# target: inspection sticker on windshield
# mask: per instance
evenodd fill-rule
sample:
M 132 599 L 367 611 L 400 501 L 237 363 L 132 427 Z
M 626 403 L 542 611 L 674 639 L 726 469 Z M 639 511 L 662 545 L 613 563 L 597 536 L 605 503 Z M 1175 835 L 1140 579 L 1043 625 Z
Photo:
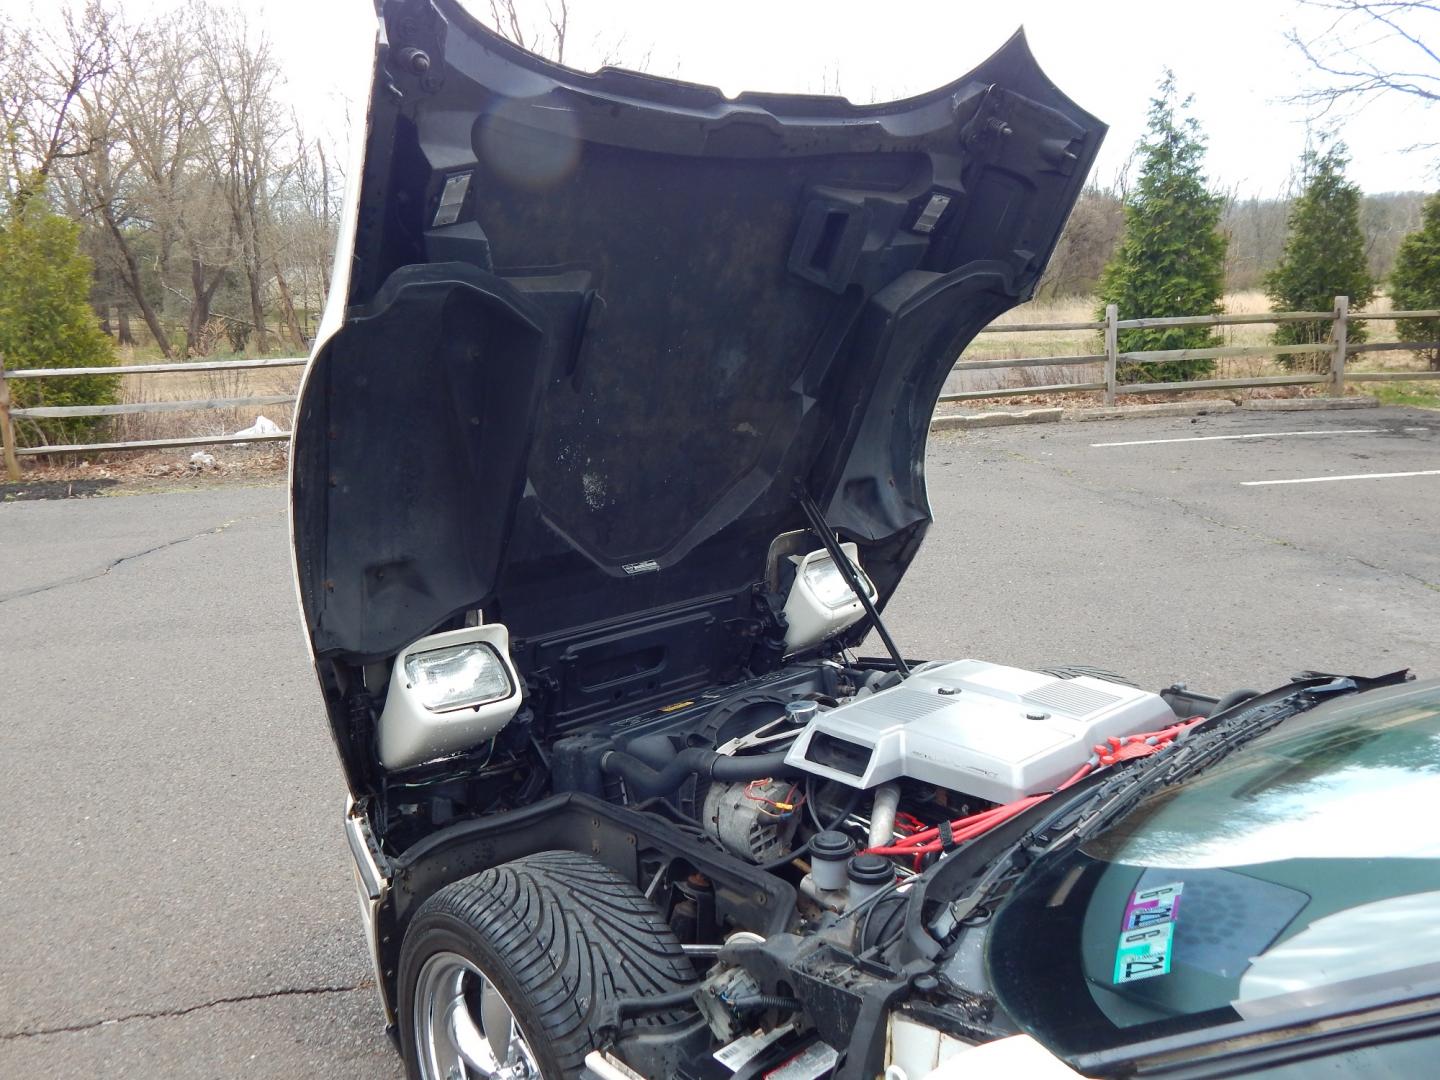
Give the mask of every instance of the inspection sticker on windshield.
M 1178 906 L 1183 888 L 1183 882 L 1165 885 L 1137 890 L 1132 894 L 1125 911 L 1123 929 L 1127 931 L 1176 922 Z
M 1167 974 L 1170 970 L 1174 930 L 1183 882 L 1137 890 L 1131 896 L 1124 915 L 1124 925 L 1117 948 L 1113 982 L 1119 984 Z

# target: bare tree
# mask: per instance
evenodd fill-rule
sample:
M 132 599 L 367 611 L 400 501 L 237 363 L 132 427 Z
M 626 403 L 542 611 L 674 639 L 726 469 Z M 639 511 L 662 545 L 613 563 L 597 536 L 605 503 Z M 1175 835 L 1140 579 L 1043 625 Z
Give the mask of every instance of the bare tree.
M 492 28 L 499 34 L 523 48 L 563 64 L 569 24 L 568 0 L 546 0 L 543 17 L 538 20 L 526 20 L 520 14 L 518 0 L 489 0 Z
M 103 134 L 107 151 L 84 160 L 81 177 L 95 212 L 126 265 L 140 265 L 136 244 L 144 238 L 162 292 L 185 311 L 186 351 L 192 355 L 206 353 L 215 297 L 237 260 L 238 246 L 222 180 L 209 167 L 209 143 L 218 108 L 200 42 L 199 8 L 167 13 L 141 27 L 118 27 L 114 75 L 105 81 L 90 104 L 90 118 Z M 125 276 L 142 314 L 150 304 L 138 274 Z M 174 355 L 166 334 L 146 316 L 146 321 L 163 352 Z
M 1113 189 L 1104 189 L 1092 185 L 1083 191 L 1072 212 L 1037 290 L 1040 297 L 1085 296 L 1093 293 L 1123 231 L 1123 208 L 1121 196 Z
M 1222 227 L 1229 239 L 1226 260 L 1226 284 L 1229 291 L 1241 291 L 1261 288 L 1266 273 L 1279 261 L 1284 248 L 1291 193 L 1280 197 L 1264 198 L 1253 196 L 1241 199 L 1232 191 L 1228 196 L 1222 218 Z
M 305 346 L 308 336 L 301 325 L 301 312 L 319 312 L 330 286 L 330 267 L 336 241 L 339 196 L 337 188 L 339 176 L 330 166 L 331 154 L 322 140 L 307 138 L 297 118 L 294 122 L 294 146 L 288 150 L 282 179 L 271 198 L 272 220 L 269 254 L 279 300 L 282 323 L 299 348 Z
M 319 140 L 306 137 L 280 107 L 282 73 L 265 36 L 248 23 L 239 0 L 176 0 L 134 9 L 127 19 L 113 0 L 65 0 L 70 6 L 58 13 L 0 14 L 0 210 L 44 186 L 55 206 L 87 226 L 81 240 L 96 265 L 94 299 L 106 329 L 128 340 L 131 315 L 139 315 L 162 354 L 172 358 L 182 351 L 202 355 L 226 332 L 235 348 L 269 349 L 274 329 L 303 346 L 307 322 L 324 304 L 339 207 L 334 155 Z M 563 56 L 569 9 L 557 0 L 536 26 L 513 14 L 527 45 Z
M 1382 95 L 1399 94 L 1430 102 L 1440 101 L 1440 0 L 1298 0 L 1302 7 L 1320 16 L 1325 23 L 1316 32 L 1289 31 L 1288 38 L 1327 81 L 1323 87 L 1301 93 L 1296 97 L 1324 112 L 1348 100 L 1358 104 Z
M 150 296 L 134 236 L 148 223 L 137 181 L 138 171 L 134 155 L 119 151 L 118 127 L 109 111 L 111 96 L 102 92 L 87 96 L 81 104 L 87 133 L 104 151 L 90 156 L 73 173 L 75 200 L 81 206 L 81 215 L 97 223 L 103 236 L 99 246 L 139 312 L 158 348 L 166 358 L 173 358 L 176 352 L 161 318 L 161 312 Z
M 111 65 L 110 11 L 98 0 L 90 0 L 82 7 L 68 6 L 62 11 L 58 33 L 20 25 L 0 14 L 0 138 L 3 142 L 0 169 L 6 199 L 20 202 L 49 179 L 58 162 L 90 153 L 93 147 L 72 121 L 81 95 L 109 72 Z
M 269 350 L 263 296 L 269 277 L 265 255 L 270 227 L 270 191 L 285 179 L 276 152 L 284 130 L 275 90 L 281 76 L 266 35 L 254 33 L 245 17 L 236 10 L 196 2 L 199 64 L 214 92 L 214 108 L 203 150 L 208 169 L 224 194 L 246 284 L 251 318 L 259 352 Z

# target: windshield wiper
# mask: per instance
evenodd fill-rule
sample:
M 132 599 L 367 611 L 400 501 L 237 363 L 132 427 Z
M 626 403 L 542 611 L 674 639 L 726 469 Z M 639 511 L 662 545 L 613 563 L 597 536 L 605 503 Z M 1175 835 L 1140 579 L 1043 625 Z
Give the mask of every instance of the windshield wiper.
M 1188 731 L 1150 759 L 1112 777 L 1087 793 L 1089 797 L 1067 807 L 1049 820 L 1051 829 L 1068 814 L 1081 813 L 1081 818 L 1045 846 L 1043 854 L 1090 839 L 1113 824 L 1158 787 L 1167 787 L 1195 776 L 1296 715 L 1306 712 L 1334 696 L 1359 692 L 1362 683 L 1378 684 L 1378 680 L 1325 676 L 1320 680 L 1296 688 L 1275 699 L 1249 699 L 1227 717 L 1217 717 Z

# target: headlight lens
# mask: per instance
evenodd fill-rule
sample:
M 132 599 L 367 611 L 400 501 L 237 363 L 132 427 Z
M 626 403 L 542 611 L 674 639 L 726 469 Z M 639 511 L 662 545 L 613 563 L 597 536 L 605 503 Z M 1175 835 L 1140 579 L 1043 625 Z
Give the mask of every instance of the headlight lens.
M 832 559 L 827 557 L 810 560 L 803 570 L 804 579 L 808 587 L 817 600 L 831 609 L 841 608 L 855 602 L 857 598 L 846 582 L 841 572 Z M 873 588 L 863 572 L 852 563 L 861 586 L 868 593 L 873 592 Z
M 459 645 L 408 655 L 404 664 L 405 674 L 425 708 L 434 711 L 443 711 L 500 700 L 512 695 L 513 689 L 505 665 L 492 645 L 482 642 Z

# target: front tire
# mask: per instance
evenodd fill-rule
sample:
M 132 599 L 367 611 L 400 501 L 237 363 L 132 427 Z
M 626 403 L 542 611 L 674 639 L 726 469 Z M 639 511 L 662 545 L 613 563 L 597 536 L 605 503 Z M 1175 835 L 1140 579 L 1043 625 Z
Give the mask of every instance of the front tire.
M 559 1078 L 578 1074 L 587 1053 L 596 1048 L 596 1035 L 605 1005 L 616 998 L 653 996 L 681 990 L 694 983 L 694 971 L 673 932 L 646 898 L 620 875 L 587 856 L 553 850 L 506 863 L 441 889 L 423 904 L 404 936 L 399 965 L 401 1047 L 411 1080 L 470 1080 L 475 1077 Z M 679 1017 L 674 1012 L 646 1019 L 662 1024 Z

